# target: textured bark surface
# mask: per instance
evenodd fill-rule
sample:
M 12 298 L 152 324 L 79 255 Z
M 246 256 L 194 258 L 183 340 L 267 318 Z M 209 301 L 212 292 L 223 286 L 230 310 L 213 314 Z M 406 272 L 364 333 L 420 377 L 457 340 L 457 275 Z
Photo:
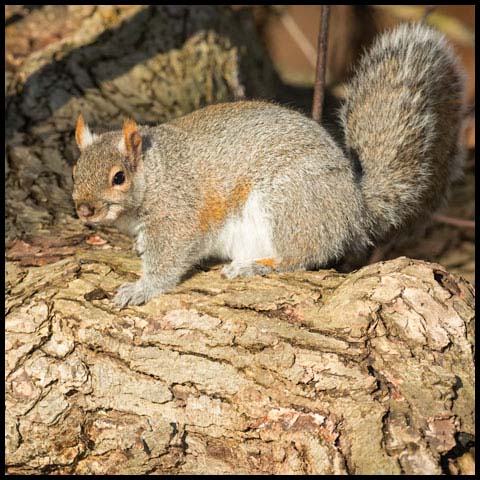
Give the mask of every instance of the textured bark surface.
M 48 42 L 7 76 L 7 129 L 6 402 L 6 463 L 8 473 L 331 473 L 472 473 L 474 379 L 473 370 L 474 290 L 467 282 L 446 272 L 441 266 L 402 258 L 343 275 L 333 271 L 303 272 L 228 281 L 221 279 L 218 266 L 207 272 L 199 271 L 169 294 L 159 296 L 147 305 L 118 311 L 109 300 L 119 285 L 140 275 L 140 261 L 131 251 L 131 243 L 114 231 L 90 232 L 75 218 L 71 198 L 71 167 L 77 155 L 73 142 L 73 128 L 80 109 L 93 125 L 118 126 L 126 114 L 141 122 L 158 122 L 213 101 L 243 96 L 266 96 L 274 77 L 257 43 L 248 16 L 221 8 L 110 6 L 70 6 L 61 41 Z
M 370 266 L 345 276 L 332 271 L 301 272 L 225 282 L 217 269 L 196 274 L 170 294 L 159 296 L 145 306 L 117 311 L 108 299 L 122 281 L 139 273 L 139 261 L 116 246 L 79 243 L 73 256 L 29 270 L 17 262 L 7 264 L 7 410 L 7 463 L 9 472 L 111 473 L 441 473 L 473 439 L 474 376 L 472 356 L 474 305 L 473 287 L 438 266 L 404 258 Z

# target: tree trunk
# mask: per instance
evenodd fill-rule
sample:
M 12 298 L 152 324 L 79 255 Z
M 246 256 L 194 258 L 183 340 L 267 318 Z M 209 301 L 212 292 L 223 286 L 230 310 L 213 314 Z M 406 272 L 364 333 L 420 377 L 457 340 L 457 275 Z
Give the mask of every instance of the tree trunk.
M 8 473 L 140 474 L 145 473 L 472 473 L 474 380 L 473 369 L 474 290 L 467 282 L 446 272 L 441 266 L 403 258 L 366 267 L 347 276 L 333 271 L 299 272 L 227 281 L 221 278 L 218 267 L 198 272 L 171 293 L 158 296 L 146 306 L 117 310 L 110 301 L 118 285 L 139 275 L 140 262 L 130 250 L 131 243 L 111 229 L 93 235 L 73 217 L 70 172 L 77 155 L 72 132 L 80 109 L 93 126 L 119 126 L 125 114 L 141 122 L 158 122 L 214 101 L 247 95 L 263 96 L 275 78 L 255 38 L 247 12 L 233 13 L 222 7 L 70 6 L 70 12 L 81 24 L 68 35 L 31 55 L 7 80 L 7 160 L 6 371 L 6 464 Z
M 7 264 L 7 463 L 9 473 L 218 473 L 441 473 L 458 467 L 474 436 L 473 337 L 474 299 L 472 286 L 438 266 L 404 258 L 367 267 L 346 276 L 333 271 L 301 272 L 231 281 L 221 279 L 218 268 L 196 274 L 170 294 L 159 296 L 145 306 L 118 311 L 109 300 L 119 283 L 139 272 L 139 261 L 107 244 L 90 248 L 79 243 L 71 257 L 26 271 L 18 262 Z

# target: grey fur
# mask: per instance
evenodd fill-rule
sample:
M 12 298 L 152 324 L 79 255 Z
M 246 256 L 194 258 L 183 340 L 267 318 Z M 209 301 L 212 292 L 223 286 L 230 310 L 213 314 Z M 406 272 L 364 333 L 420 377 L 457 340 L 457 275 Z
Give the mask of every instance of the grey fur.
M 344 128 L 346 148 L 349 153 L 358 155 L 364 174 L 361 184 L 370 224 L 369 235 L 375 240 L 384 240 L 395 232 L 422 222 L 445 201 L 452 181 L 461 175 L 465 151 L 460 142 L 460 135 L 464 125 L 465 95 L 465 77 L 457 58 L 442 34 L 421 24 L 404 24 L 390 33 L 380 36 L 368 53 L 364 55 L 353 80 L 347 88 L 347 100 L 342 109 L 341 116 Z
M 111 210 L 111 221 L 100 218 L 97 223 L 112 223 L 136 238 L 136 247 L 142 257 L 143 275 L 137 283 L 122 285 L 113 301 L 120 306 L 140 304 L 174 287 L 194 264 L 217 252 L 218 237 L 229 219 L 238 217 L 249 194 L 257 191 L 268 219 L 275 254 L 274 267 L 257 259 L 235 260 L 222 271 L 227 278 L 309 267 L 325 265 L 351 253 L 363 252 L 375 241 L 387 239 L 391 234 L 424 218 L 441 205 L 450 184 L 460 171 L 462 152 L 459 142 L 462 121 L 463 79 L 457 60 L 441 35 L 426 27 L 405 25 L 381 37 L 361 62 L 356 76 L 348 88 L 348 96 L 342 112 L 347 151 L 358 155 L 364 173 L 360 180 L 354 171 L 353 164 L 322 127 L 300 113 L 266 102 L 238 102 L 210 106 L 157 127 L 140 127 L 144 151 L 135 166 L 117 149 L 123 132 L 111 132 L 95 137 L 92 144 L 83 149 L 74 174 L 74 198 L 78 206 L 85 202 L 103 214 Z M 130 183 L 129 191 L 112 196 L 108 183 L 108 175 L 113 165 L 121 165 Z

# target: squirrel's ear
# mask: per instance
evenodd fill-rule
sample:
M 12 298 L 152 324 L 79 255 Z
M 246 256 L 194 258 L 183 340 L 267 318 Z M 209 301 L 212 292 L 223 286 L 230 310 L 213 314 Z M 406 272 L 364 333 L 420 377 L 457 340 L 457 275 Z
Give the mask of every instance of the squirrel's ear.
M 136 123 L 132 119 L 128 119 L 124 121 L 123 130 L 123 144 L 124 150 L 127 154 L 132 164 L 133 169 L 135 170 L 138 162 L 138 158 L 141 154 L 142 150 L 142 139 Z
M 75 134 L 76 142 L 80 150 L 82 150 L 93 143 L 94 137 L 90 131 L 88 125 L 84 121 L 82 114 L 80 112 L 77 122 Z

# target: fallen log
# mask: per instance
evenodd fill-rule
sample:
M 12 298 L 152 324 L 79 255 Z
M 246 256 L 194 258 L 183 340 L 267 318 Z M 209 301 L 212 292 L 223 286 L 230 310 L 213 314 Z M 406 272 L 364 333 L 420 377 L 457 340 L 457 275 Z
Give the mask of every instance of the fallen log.
M 305 473 L 384 473 L 437 474 L 460 469 L 458 459 L 470 449 L 474 433 L 473 407 L 474 403 L 473 346 L 474 292 L 468 283 L 446 272 L 441 266 L 403 258 L 369 266 L 345 276 L 332 271 L 299 272 L 227 281 L 221 278 L 218 268 L 196 274 L 169 294 L 161 295 L 144 306 L 117 311 L 109 299 L 120 282 L 139 273 L 139 263 L 131 253 L 123 253 L 107 244 L 96 246 L 77 246 L 75 255 L 29 270 L 14 261 L 7 265 L 7 402 L 6 415 L 8 473 L 140 474 L 145 473 Z

